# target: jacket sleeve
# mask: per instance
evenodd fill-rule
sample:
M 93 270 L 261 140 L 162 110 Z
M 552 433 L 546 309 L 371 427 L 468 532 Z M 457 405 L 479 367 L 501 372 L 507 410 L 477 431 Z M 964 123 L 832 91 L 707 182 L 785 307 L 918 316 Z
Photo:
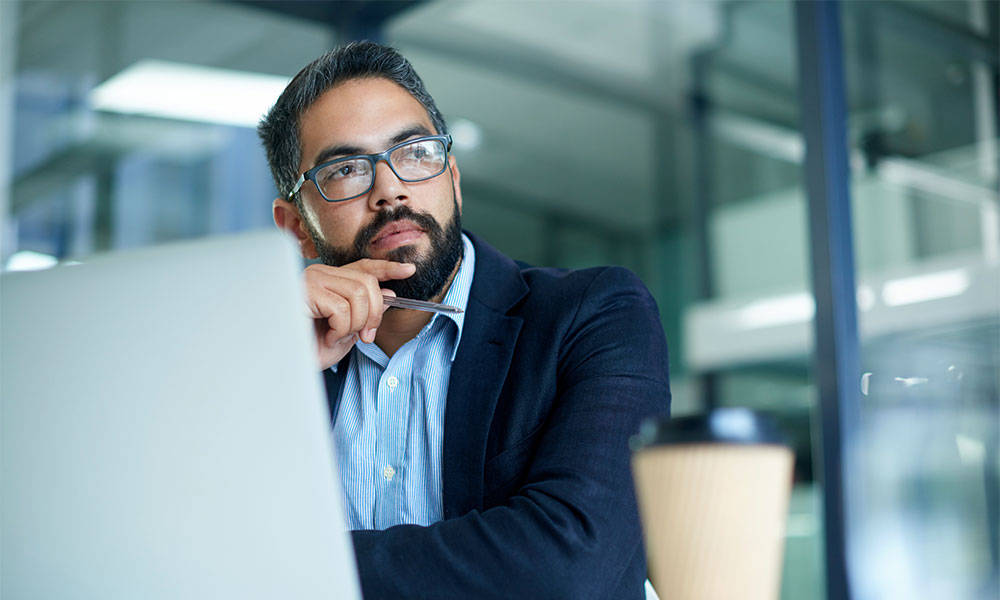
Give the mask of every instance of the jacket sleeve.
M 401 525 L 382 531 L 352 531 L 363 592 L 367 600 L 382 598 L 604 598 L 614 596 L 626 571 L 644 558 L 629 461 L 628 439 L 645 417 L 670 411 L 666 344 L 654 301 L 638 279 L 624 268 L 604 268 L 587 287 L 560 347 L 557 392 L 521 486 L 504 504 L 426 526 Z

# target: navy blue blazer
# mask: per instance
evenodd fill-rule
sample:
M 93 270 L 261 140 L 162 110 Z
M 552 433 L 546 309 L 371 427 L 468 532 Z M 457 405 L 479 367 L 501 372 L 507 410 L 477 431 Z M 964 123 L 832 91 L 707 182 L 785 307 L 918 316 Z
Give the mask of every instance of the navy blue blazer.
M 654 299 L 634 274 L 617 266 L 573 271 L 532 267 L 515 262 L 467 232 L 475 247 L 476 265 L 461 339 L 450 377 L 445 415 L 442 463 L 444 520 L 430 526 L 400 525 L 381 531 L 353 531 L 352 536 L 364 598 L 575 598 L 643 598 L 646 567 L 630 469 L 628 440 L 645 417 L 669 412 L 667 349 Z M 333 413 L 342 388 L 344 368 L 324 373 Z

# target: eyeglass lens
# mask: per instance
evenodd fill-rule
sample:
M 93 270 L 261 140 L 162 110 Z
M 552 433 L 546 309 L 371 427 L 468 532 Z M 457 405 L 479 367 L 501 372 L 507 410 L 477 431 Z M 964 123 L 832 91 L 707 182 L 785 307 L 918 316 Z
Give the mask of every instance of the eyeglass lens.
M 374 175 L 373 163 L 366 158 L 349 158 L 330 164 L 316 172 L 315 179 L 324 196 L 331 201 L 351 198 L 366 192 L 372 183 Z M 404 181 L 413 182 L 431 178 L 444 171 L 446 162 L 446 146 L 439 140 L 418 140 L 398 147 L 391 152 L 388 159 L 397 176 Z

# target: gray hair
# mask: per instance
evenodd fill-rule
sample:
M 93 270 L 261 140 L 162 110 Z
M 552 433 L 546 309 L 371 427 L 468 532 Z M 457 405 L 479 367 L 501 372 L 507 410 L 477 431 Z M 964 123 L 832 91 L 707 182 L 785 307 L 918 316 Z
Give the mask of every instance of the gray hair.
M 299 178 L 298 166 L 301 159 L 299 120 L 302 114 L 326 91 L 339 83 L 353 79 L 373 77 L 383 77 L 401 86 L 423 105 L 434 127 L 441 136 L 447 134 L 447 126 L 433 99 L 410 63 L 396 49 L 369 41 L 360 41 L 347 44 L 324 54 L 302 69 L 291 81 L 258 126 L 257 130 L 265 149 L 268 162 L 279 194 L 286 198 Z M 294 202 L 300 202 L 297 194 Z

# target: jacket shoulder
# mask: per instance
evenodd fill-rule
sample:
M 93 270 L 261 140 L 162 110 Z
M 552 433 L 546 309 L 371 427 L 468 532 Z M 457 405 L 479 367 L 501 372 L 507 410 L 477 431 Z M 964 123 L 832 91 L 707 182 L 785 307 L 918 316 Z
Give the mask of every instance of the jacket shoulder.
M 538 267 L 517 261 L 521 275 L 530 290 L 526 300 L 531 301 L 551 301 L 555 299 L 574 299 L 574 305 L 582 301 L 620 296 L 633 297 L 651 305 L 655 310 L 655 304 L 650 293 L 639 277 L 629 269 L 619 266 L 605 266 L 573 269 Z

